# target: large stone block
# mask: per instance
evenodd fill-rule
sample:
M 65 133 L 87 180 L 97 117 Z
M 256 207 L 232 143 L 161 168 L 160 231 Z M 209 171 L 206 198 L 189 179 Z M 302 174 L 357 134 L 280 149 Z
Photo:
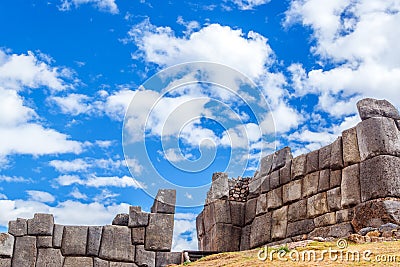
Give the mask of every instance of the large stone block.
M 288 183 L 291 179 L 291 161 L 290 161 L 286 163 L 284 167 L 283 167 L 279 170 L 280 184 L 282 185 Z
M 316 228 L 311 232 L 308 234 L 308 238 L 311 239 L 317 237 L 321 237 L 326 238 L 331 236 L 331 227 L 329 226 L 325 227 L 322 227 Z
M 134 263 L 122 262 L 110 262 L 110 267 L 136 267 L 138 266 Z
M 156 253 L 156 252 L 151 251 L 147 251 L 145 250 L 143 245 L 137 245 L 136 248 L 135 263 L 139 266 L 155 267 Z
M 317 150 L 315 151 L 313 151 L 307 154 L 306 165 L 306 173 L 308 174 L 312 172 L 318 171 L 319 167 L 319 151 Z
M 260 215 L 267 212 L 267 194 L 262 194 L 257 198 L 256 211 L 256 216 Z
M 180 252 L 156 252 L 156 267 L 166 267 L 169 265 L 173 264 L 177 264 L 178 265 L 182 263 L 182 253 Z
M 329 212 L 331 213 L 327 213 L 315 218 L 314 221 L 314 223 L 315 227 L 321 227 L 335 224 L 336 222 L 336 216 L 335 212 Z
M 267 206 L 268 210 L 277 208 L 281 207 L 283 203 L 282 198 L 282 187 L 278 187 L 280 188 L 277 188 L 268 192 L 267 195 Z
M 51 248 L 52 246 L 52 236 L 37 236 L 37 248 Z
M 360 164 L 360 177 L 361 197 L 361 201 L 364 202 L 368 200 L 374 199 L 382 197 L 400 197 L 400 158 L 386 155 L 381 155 L 365 161 Z
M 38 249 L 38 251 L 36 267 L 63 267 L 63 264 L 64 258 L 61 253 L 62 252 L 58 249 L 48 248 L 40 248 L 42 249 Z
M 36 213 L 38 214 L 34 214 L 34 218 L 27 221 L 28 229 L 28 235 L 52 235 L 53 231 L 54 221 L 53 215 L 51 214 L 42 214 Z
M 0 257 L 12 257 L 13 253 L 14 243 L 14 236 L 10 234 L 6 233 L 0 233 Z
M 56 224 L 54 225 L 53 238 L 53 247 L 56 248 L 61 248 L 62 243 L 62 239 L 64 227 L 63 225 Z
M 340 210 L 336 212 L 336 219 L 337 223 L 347 222 L 352 220 L 354 215 L 354 208 L 350 208 L 348 209 Z
M 266 214 L 256 217 L 253 222 L 251 226 L 250 241 L 250 248 L 254 248 L 258 246 L 262 245 L 271 241 L 271 234 L 272 218 L 271 213 L 266 213 Z
M 36 242 L 36 237 L 30 236 L 23 236 L 21 237 L 16 237 L 15 240 L 15 245 L 14 252 L 12 260 L 12 266 L 25 267 L 34 267 L 36 262 L 36 255 L 37 251 Z
M 299 235 L 306 234 L 310 232 L 315 229 L 314 222 L 312 219 L 307 219 L 305 220 L 304 220 L 293 222 L 288 223 L 287 230 L 287 236 L 290 237 L 291 237 Z
M 226 173 L 218 172 L 219 173 L 214 173 L 212 177 L 212 184 L 210 189 L 207 194 L 206 203 L 207 204 L 217 199 L 222 199 L 220 198 L 227 199 L 229 196 L 229 191 L 228 176 Z
M 272 224 L 271 239 L 275 240 L 277 239 L 281 239 L 286 237 L 287 219 L 288 206 L 285 206 L 281 208 L 273 211 L 272 214 Z
M 331 145 L 329 145 L 322 147 L 319 151 L 319 168 L 320 170 L 328 168 L 330 168 L 331 162 L 330 164 L 331 156 Z
M 297 157 L 292 160 L 291 173 L 291 177 L 292 179 L 296 179 L 302 177 L 306 174 L 306 154 L 305 156 L 304 154 Z
M 307 201 L 306 199 L 302 199 L 289 205 L 288 208 L 288 221 L 291 222 L 292 222 L 305 219 L 307 214 Z
M 354 233 L 351 223 L 347 222 L 343 222 L 345 223 L 336 224 L 331 226 L 330 229 L 330 236 L 337 238 L 346 237 L 347 237 L 351 234 Z
M 145 228 L 143 227 L 139 227 L 141 228 L 133 228 L 131 229 L 132 233 L 132 244 L 139 245 L 140 243 L 140 245 L 144 244 L 145 240 Z
M 103 227 L 99 226 L 89 226 L 88 229 L 88 234 L 87 255 L 94 256 L 98 256 L 100 247 L 102 233 Z
M 242 230 L 240 244 L 240 251 L 249 250 L 250 248 L 250 239 L 251 229 L 251 225 L 248 225 L 242 228 Z
M 215 223 L 230 223 L 232 222 L 231 218 L 230 203 L 228 200 L 224 200 L 220 199 L 215 201 L 209 205 L 214 205 L 214 211 Z
M 327 199 L 328 207 L 329 211 L 336 211 L 341 209 L 341 198 L 342 200 L 341 193 L 341 189 L 342 188 L 338 187 L 327 191 Z
M 352 128 L 344 131 L 342 133 L 343 151 L 343 155 L 344 165 L 347 166 L 358 163 L 361 161 L 359 149 L 357 136 L 357 132 L 355 127 Z
M 257 199 L 251 199 L 246 202 L 245 213 L 245 223 L 246 225 L 252 222 L 255 217 L 256 213 Z
M 341 182 L 342 170 L 331 170 L 330 175 L 330 188 L 334 188 L 335 187 L 340 186 Z
M 112 225 L 128 226 L 129 218 L 129 214 L 121 213 L 122 214 L 117 214 L 114 219 L 113 218 Z
M 357 102 L 357 106 L 359 114 L 361 119 L 364 120 L 374 117 L 386 117 L 395 119 L 399 120 L 400 116 L 398 111 L 391 103 L 386 100 L 379 100 L 370 98 L 366 98 Z
M 128 226 L 131 227 L 143 227 L 148 225 L 149 219 L 149 213 L 143 212 L 141 211 L 141 207 L 137 206 L 130 206 L 129 209 L 129 219 Z
M 215 225 L 215 216 L 214 205 L 209 204 L 205 206 L 204 205 L 203 213 L 204 229 L 206 233 L 210 231 L 213 225 Z
M 357 232 L 366 227 L 373 227 L 377 228 L 385 223 L 389 223 L 400 224 L 400 201 L 392 200 L 373 200 L 357 205 L 354 209 L 354 216 L 352 222 L 355 231 Z
M 17 220 L 11 221 L 9 222 L 8 227 L 8 231 L 11 235 L 16 236 L 22 236 L 27 235 L 27 219 L 17 218 Z
M 264 182 L 266 179 L 266 177 L 264 176 L 259 176 L 250 180 L 249 185 L 249 192 L 248 197 L 249 199 L 253 198 L 258 197 L 261 192 L 261 186 Z M 268 176 L 267 180 L 269 183 L 269 178 Z M 269 188 L 269 184 L 268 184 L 268 188 Z M 265 184 L 264 186 L 266 186 Z
M 65 226 L 64 229 L 62 242 L 61 249 L 63 255 L 84 256 L 86 255 L 86 248 L 88 232 L 88 227 L 84 226 Z
M 152 213 L 161 213 L 174 214 L 175 212 L 176 194 L 176 190 L 170 189 L 159 189 L 158 192 L 151 210 Z
M 203 212 L 205 211 L 202 211 L 196 218 L 196 222 L 197 236 L 199 237 L 204 235 L 205 233 L 204 223 L 203 216 Z M 231 212 L 232 210 L 232 203 L 234 203 L 235 202 L 231 202 Z M 133 237 L 133 232 L 132 235 Z
M 109 263 L 108 261 L 97 258 L 93 258 L 93 267 L 109 267 Z
M 326 192 L 324 192 L 313 196 L 307 199 L 307 217 L 310 218 L 315 218 L 315 217 L 323 214 L 328 212 L 327 197 L 325 196 L 327 196 Z
M 253 193 L 253 196 L 259 195 L 261 193 L 265 193 L 269 191 L 271 187 L 270 186 L 270 175 L 266 175 L 268 176 L 260 177 L 261 181 L 260 179 L 261 187 L 260 185 L 261 189 L 259 192 L 255 191 L 256 194 Z
M 244 225 L 245 211 L 245 207 L 246 203 L 237 202 L 233 201 L 230 201 L 231 218 L 232 222 L 233 225 L 242 227 Z
M 330 170 L 328 169 L 324 169 L 319 172 L 319 173 L 318 192 L 320 192 L 328 190 L 330 187 Z
M 359 149 L 360 153 L 361 161 L 371 158 L 378 155 L 389 155 L 400 156 L 400 134 L 395 122 L 391 119 L 380 117 L 382 118 L 371 118 L 367 120 L 361 122 L 356 126 Z
M 285 184 L 282 188 L 282 196 L 283 204 L 286 204 L 295 201 L 299 200 L 302 196 L 302 189 L 301 191 L 302 184 L 302 180 L 295 180 L 287 184 Z
M 129 227 L 108 225 L 103 227 L 103 233 L 100 248 L 99 257 L 106 260 L 122 261 L 129 262 L 134 262 L 135 256 L 135 247 L 136 246 L 132 245 L 130 231 Z M 158 232 L 161 237 L 165 231 L 164 230 L 162 235 Z M 162 215 L 161 213 L 156 215 Z M 167 216 L 173 216 L 172 214 Z
M 307 197 L 316 194 L 318 191 L 319 173 L 318 171 L 306 175 L 302 180 L 303 181 L 302 190 L 303 188 L 302 193 L 303 197 Z
M 174 214 L 164 214 L 158 213 L 156 214 L 150 214 L 149 224 L 146 229 L 145 248 L 146 250 L 159 251 L 170 251 L 171 249 L 173 233 L 174 223 Z
M 345 208 L 351 207 L 359 203 L 360 203 L 360 191 L 359 168 L 359 164 L 355 164 L 347 167 L 343 169 L 342 175 L 341 190 L 341 205 L 344 209 Z
M 259 176 L 262 177 L 267 175 L 271 172 L 272 166 L 273 164 L 274 154 L 270 154 L 261 159 L 260 166 Z
M 270 181 L 269 180 L 270 188 L 270 189 L 274 189 L 280 186 L 280 183 L 279 170 L 272 172 L 269 177 Z
M 225 252 L 230 251 L 238 251 L 240 247 L 241 232 L 241 228 L 233 226 L 229 224 L 215 224 L 211 231 L 211 239 L 210 241 L 211 245 L 210 249 L 213 251 Z
M 11 258 L 0 258 L 0 267 L 11 267 Z
M 343 152 L 342 137 L 339 137 L 332 143 L 331 148 L 331 169 L 335 170 L 340 169 L 341 169 L 344 167 L 343 158 Z
M 275 171 L 281 168 L 293 158 L 289 147 L 285 147 L 285 148 L 275 152 L 273 158 L 273 162 L 271 171 Z
M 93 259 L 89 257 L 66 257 L 64 261 L 64 263 L 63 267 L 79 267 L 77 266 L 93 267 Z

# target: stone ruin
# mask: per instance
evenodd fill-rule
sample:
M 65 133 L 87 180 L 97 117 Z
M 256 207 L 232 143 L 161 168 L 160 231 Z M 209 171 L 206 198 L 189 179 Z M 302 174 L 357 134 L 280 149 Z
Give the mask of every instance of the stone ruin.
M 33 219 L 19 219 L 9 222 L 8 233 L 0 233 L 0 267 L 107 267 L 166 266 L 170 264 L 181 264 L 181 252 L 171 252 L 173 232 L 176 196 L 175 190 L 159 190 L 150 213 L 142 212 L 140 207 L 134 206 L 129 207 L 129 214 L 120 214 L 115 217 L 112 225 L 100 226 L 65 226 L 54 223 L 53 214 L 35 214 Z
M 364 99 L 356 103 L 362 121 L 356 126 L 343 132 L 333 143 L 310 153 L 293 158 L 288 147 L 262 158 L 259 171 L 253 177 L 229 180 L 226 173 L 215 173 L 212 178 L 212 184 L 207 196 L 203 211 L 196 217 L 197 231 L 200 250 L 220 252 L 246 250 L 268 244 L 279 244 L 313 238 L 332 238 L 347 237 L 354 233 L 386 227 L 392 223 L 399 228 L 400 220 L 400 116 L 398 110 L 386 100 Z M 361 235 L 365 241 L 369 238 Z

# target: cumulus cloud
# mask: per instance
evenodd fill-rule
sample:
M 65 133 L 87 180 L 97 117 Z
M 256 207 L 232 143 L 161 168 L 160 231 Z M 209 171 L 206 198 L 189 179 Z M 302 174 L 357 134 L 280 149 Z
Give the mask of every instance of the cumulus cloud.
M 270 2 L 270 0 L 229 0 L 233 3 L 240 9 L 243 10 L 251 10 L 258 6 L 266 4 Z
M 136 189 L 141 188 L 146 188 L 145 184 L 131 177 L 126 176 L 120 177 L 115 176 L 109 177 L 98 177 L 93 175 L 88 177 L 87 179 L 82 179 L 76 175 L 62 175 L 55 179 L 58 184 L 62 186 L 67 186 L 75 184 L 98 188 L 99 187 L 104 187 L 108 186 L 124 188 L 127 187 L 132 187 Z
M 73 5 L 76 8 L 84 4 L 91 4 L 95 7 L 101 11 L 108 12 L 114 14 L 120 13 L 119 12 L 118 7 L 114 0 L 61 0 L 61 2 L 59 8 L 60 11 L 70 11 Z
M 51 203 L 55 201 L 55 197 L 51 194 L 47 192 L 42 191 L 30 190 L 26 191 L 26 192 L 29 196 L 29 200 L 31 201 L 35 201 L 45 203 Z
M 105 171 L 114 171 L 126 166 L 125 160 L 115 160 L 111 158 L 103 158 L 98 159 L 94 158 L 90 158 L 79 158 L 72 160 L 53 160 L 49 162 L 49 165 L 53 167 L 58 171 L 62 173 L 86 172 L 93 171 L 97 168 L 99 168 Z M 142 166 L 134 159 L 130 160 L 132 167 L 135 171 L 135 174 L 140 174 Z
M 198 250 L 198 245 L 196 227 L 196 215 L 192 213 L 176 213 L 175 215 L 173 240 L 172 247 L 172 251 L 194 250 Z

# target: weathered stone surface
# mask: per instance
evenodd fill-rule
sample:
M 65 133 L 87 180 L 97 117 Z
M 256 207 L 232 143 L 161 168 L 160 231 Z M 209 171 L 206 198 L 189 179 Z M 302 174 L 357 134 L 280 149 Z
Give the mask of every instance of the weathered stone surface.
M 89 226 L 88 229 L 88 234 L 87 255 L 94 256 L 98 256 L 100 247 L 102 233 L 103 227 L 99 226 Z
M 383 197 L 387 197 L 391 196 L 396 197 L 400 197 L 400 158 L 396 157 L 383 155 L 384 156 L 378 156 L 371 159 L 365 161 L 360 164 L 360 175 L 361 197 L 361 201 L 364 202 L 368 200 Z
M 323 227 L 315 228 L 313 231 L 308 234 L 308 238 L 323 237 L 323 238 L 330 237 L 331 235 L 331 227 L 327 226 L 329 227 Z
M 289 222 L 293 222 L 299 220 L 305 219 L 307 214 L 307 200 L 305 199 L 303 199 L 289 205 L 288 208 L 288 220 Z
M 268 192 L 270 189 L 270 175 L 266 175 L 268 176 L 260 177 L 261 181 L 260 179 L 261 186 L 260 186 L 261 188 L 259 189 L 261 189 L 257 194 L 264 193 Z M 256 195 L 256 194 L 252 194 L 255 195 Z M 257 192 L 256 190 L 255 192 Z
M 241 228 L 233 226 L 229 224 L 221 224 L 215 224 L 211 231 L 211 240 L 212 240 L 210 248 L 211 251 L 218 251 L 222 252 L 233 251 L 238 251 L 239 249 L 241 234 Z
M 251 226 L 250 241 L 250 247 L 253 248 L 262 245 L 271 241 L 271 225 L 272 221 L 271 217 L 271 213 L 266 213 L 266 214 L 256 217 L 253 222 Z
M 342 172 L 342 170 L 331 170 L 330 175 L 330 188 L 334 188 L 335 187 L 340 186 L 341 182 Z
M 329 212 L 331 213 L 327 213 L 315 218 L 314 221 L 315 227 L 321 227 L 335 224 L 336 222 L 336 216 L 335 212 Z
M 209 204 L 214 206 L 214 211 L 215 223 L 230 223 L 232 222 L 231 217 L 230 204 L 228 200 L 224 200 L 220 199 L 222 200 L 215 200 L 213 203 Z
M 279 170 L 277 171 L 275 171 L 271 173 L 269 177 L 270 179 L 270 189 L 274 189 L 278 187 L 280 185 Z
M 371 158 L 378 155 L 389 155 L 400 156 L 400 134 L 395 123 L 392 119 L 385 118 L 371 118 L 367 120 L 363 121 L 356 126 L 359 149 L 360 153 L 361 161 Z
M 315 228 L 314 223 L 312 219 L 307 219 L 305 220 L 304 220 L 293 222 L 288 223 L 287 230 L 287 236 L 290 237 L 303 234 L 306 234 L 310 232 Z
M 330 170 L 328 169 L 324 169 L 319 172 L 319 173 L 318 192 L 320 192 L 328 190 L 330 187 Z
M 306 165 L 306 173 L 309 174 L 309 173 L 317 171 L 319 168 L 319 153 L 318 149 L 307 154 Z
M 336 214 L 336 219 L 337 223 L 340 223 L 350 221 L 353 219 L 354 212 L 354 208 L 349 208 L 351 209 L 346 209 L 337 211 Z
M 103 233 L 101 241 L 99 256 L 102 259 L 118 261 L 134 262 L 135 251 L 135 247 L 131 241 L 130 230 L 128 227 L 120 226 L 114 226 L 108 225 L 103 227 Z M 159 236 L 164 236 L 159 233 Z M 173 216 L 172 214 L 167 216 Z M 156 215 L 161 215 L 160 213 Z
M 37 236 L 37 247 L 40 248 L 51 248 L 52 246 L 52 236 Z
M 171 249 L 173 232 L 174 222 L 174 214 L 166 214 L 158 213 L 156 214 L 150 214 L 149 224 L 146 229 L 145 248 L 147 250 L 170 251 Z M 160 231 L 163 231 L 161 236 Z
M 322 147 L 319 151 L 319 168 L 320 170 L 328 168 L 330 168 L 331 150 L 331 145 L 329 145 Z
M 156 267 L 165 267 L 171 264 L 181 264 L 181 256 L 182 258 L 181 252 L 156 252 Z
M 343 152 L 344 167 L 345 166 L 347 166 L 358 163 L 361 161 L 358 144 L 357 136 L 357 132 L 355 127 L 351 128 L 342 132 Z
M 256 212 L 257 200 L 258 199 L 251 199 L 246 202 L 245 213 L 245 223 L 246 225 L 252 222 L 255 217 Z
M 34 218 L 27 221 L 28 229 L 28 235 L 52 235 L 53 231 L 54 221 L 53 215 L 49 214 L 42 214 L 36 213 L 38 214 L 34 214 Z
M 291 161 L 290 161 L 286 163 L 284 167 L 283 167 L 279 170 L 280 184 L 282 185 L 288 183 L 291 179 Z
M 249 185 L 249 192 L 248 197 L 249 199 L 253 198 L 258 197 L 261 192 L 261 187 L 262 183 L 266 180 L 265 177 L 260 176 L 250 180 Z M 269 182 L 269 179 L 268 180 Z
M 344 167 L 343 160 L 343 154 L 342 137 L 339 137 L 332 143 L 331 148 L 331 169 L 335 170 L 340 169 L 341 169 Z
M 242 228 L 242 230 L 240 244 L 240 251 L 247 250 L 251 249 L 250 248 L 250 239 L 251 229 L 251 225 L 248 225 Z
M 280 188 L 277 188 L 268 192 L 267 195 L 267 206 L 268 210 L 277 208 L 281 206 L 282 206 L 283 202 L 282 201 L 282 187 L 278 187 Z
M 9 233 L 14 236 L 22 236 L 27 235 L 27 219 L 17 218 L 17 220 L 11 221 L 9 222 L 8 227 L 8 233 Z
M 129 218 L 129 214 L 125 214 L 124 213 L 120 214 L 117 214 L 114 219 L 113 218 L 112 225 L 128 226 Z
M 11 258 L 0 258 L 0 267 L 11 267 Z
M 272 214 L 272 225 L 271 236 L 272 240 L 285 238 L 286 234 L 287 222 L 287 214 L 288 208 L 289 207 L 285 206 L 281 208 L 273 211 Z
M 303 197 L 307 197 L 316 194 L 318 191 L 319 173 L 320 172 L 314 172 L 310 174 L 308 174 L 302 179 L 303 183 L 302 188 L 303 189 L 302 192 Z
M 259 176 L 262 177 L 268 175 L 270 172 L 271 171 L 273 162 L 274 154 L 270 154 L 261 159 L 260 166 Z
M 62 242 L 61 249 L 63 255 L 83 256 L 86 255 L 86 247 L 88 232 L 88 227 L 84 226 L 65 226 L 64 229 Z
M 64 263 L 63 267 L 79 267 L 77 266 L 93 267 L 93 259 L 89 257 L 66 257 L 64 261 Z
M 328 212 L 327 197 L 325 196 L 327 196 L 326 192 L 325 192 L 312 196 L 307 199 L 307 217 L 309 218 L 313 218 L 317 216 Z
M 138 266 L 134 263 L 120 262 L 110 262 L 110 267 L 136 267 Z
M 109 263 L 108 261 L 97 258 L 94 258 L 93 261 L 93 267 L 109 267 Z
M 0 256 L 7 257 L 12 257 L 14 245 L 14 236 L 10 234 L 6 233 L 0 233 Z
M 358 232 L 359 235 L 364 236 L 370 232 L 378 230 L 376 229 L 378 228 L 370 227 L 366 227 L 364 228 L 363 228 L 360 230 Z
M 63 225 L 56 224 L 54 225 L 53 238 L 53 247 L 56 248 L 61 248 L 62 243 L 62 239 L 64 227 Z
M 210 231 L 213 225 L 215 225 L 215 216 L 214 205 L 209 204 L 205 206 L 204 207 L 203 211 L 204 229 L 206 233 Z
M 267 194 L 262 194 L 257 198 L 256 211 L 256 216 L 258 216 L 262 214 L 267 212 Z
M 377 228 L 382 225 L 390 222 L 396 224 L 400 224 L 400 201 L 390 200 L 373 200 L 357 205 L 354 210 L 354 216 L 352 222 L 354 229 L 357 233 L 361 229 L 367 227 L 375 227 Z
M 231 216 L 232 224 L 236 226 L 240 226 L 240 227 L 244 225 L 245 211 L 245 207 L 246 203 L 237 202 L 231 201 L 230 204 Z
M 341 209 L 341 198 L 342 200 L 341 193 L 341 189 L 342 188 L 338 187 L 327 191 L 327 202 L 329 211 L 336 211 Z
M 215 200 L 223 198 L 226 199 L 230 196 L 229 195 L 228 174 L 219 172 L 218 173 L 214 173 L 212 177 L 212 184 L 210 189 L 207 194 L 206 204 L 210 203 Z
M 281 168 L 282 167 L 293 158 L 291 153 L 291 149 L 288 147 L 286 147 L 274 153 L 272 168 L 272 169 L 270 170 L 275 171 Z
M 331 236 L 334 237 L 346 237 L 353 233 L 354 233 L 351 223 L 347 222 L 343 222 L 345 223 L 336 224 L 331 226 L 330 233 Z
M 20 237 L 16 237 L 15 240 L 15 247 L 13 256 L 12 261 L 12 266 L 25 267 L 33 267 L 35 266 L 37 249 L 36 246 L 36 237 L 30 236 L 24 236 Z
M 386 100 L 379 100 L 370 98 L 366 98 L 357 102 L 357 106 L 359 114 L 361 119 L 364 120 L 374 117 L 386 117 L 395 119 L 399 120 L 400 116 L 398 111 L 391 103 Z
M 196 217 L 196 222 L 197 236 L 199 237 L 204 235 L 205 233 L 204 222 L 203 218 L 203 214 L 204 210 Z M 232 211 L 232 203 L 237 203 L 232 201 L 230 204 L 231 204 L 231 213 Z M 134 240 L 133 236 L 134 236 L 133 230 L 132 232 L 132 241 Z M 135 237 L 137 234 L 138 233 L 135 233 Z M 138 228 L 136 229 L 140 229 L 142 228 Z
M 282 188 L 282 199 L 284 204 L 299 200 L 302 196 L 302 180 L 295 180 L 291 182 L 287 184 L 285 184 Z
M 355 164 L 347 167 L 343 169 L 342 175 L 341 190 L 341 205 L 344 209 L 345 208 L 351 207 L 359 203 L 360 203 L 360 192 L 359 169 L 359 164 Z
M 141 228 L 133 228 L 131 229 L 132 233 L 132 244 L 139 245 L 140 243 L 140 245 L 144 244 L 145 238 L 145 228 L 143 227 L 139 227 Z M 200 235 L 204 235 L 204 233 Z M 197 229 L 199 229 L 198 227 Z
M 136 248 L 135 263 L 139 266 L 155 267 L 155 263 L 156 253 L 152 251 L 147 251 L 145 250 L 143 245 L 137 245 Z
M 175 212 L 176 194 L 176 190 L 170 189 L 159 189 L 158 192 L 151 210 L 152 213 L 161 213 L 174 214 Z
M 377 229 L 381 232 L 383 232 L 397 230 L 399 229 L 399 225 L 391 223 L 387 223 L 382 225 Z
M 131 227 L 140 227 L 147 226 L 149 221 L 149 213 L 143 212 L 142 212 L 140 207 L 136 206 L 130 206 L 129 209 L 129 219 L 128 226 Z
M 47 248 L 38 248 L 38 253 L 36 267 L 62 267 L 64 259 L 59 249 Z
M 306 154 L 305 156 L 304 154 L 297 157 L 292 160 L 291 173 L 291 177 L 292 179 L 296 179 L 302 177 L 306 174 Z

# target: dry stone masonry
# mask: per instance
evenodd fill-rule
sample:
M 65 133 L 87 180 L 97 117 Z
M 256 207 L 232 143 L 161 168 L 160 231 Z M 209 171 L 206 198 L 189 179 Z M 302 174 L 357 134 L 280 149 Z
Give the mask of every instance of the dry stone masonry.
M 23 219 L 19 218 L 14 221 L 10 221 L 8 233 L 0 233 L 0 267 L 109 267 L 164 266 L 181 263 L 181 252 L 171 252 L 176 196 L 175 190 L 159 190 L 150 213 L 143 212 L 140 207 L 131 206 L 128 214 L 118 214 L 113 221 L 112 225 L 100 226 L 67 226 L 55 224 L 52 214 L 35 214 L 33 219 Z
M 357 107 L 362 121 L 356 126 L 343 132 L 333 143 L 315 151 L 293 158 L 289 148 L 285 148 L 265 157 L 261 161 L 260 168 L 253 178 L 229 180 L 225 173 L 217 173 L 213 175 L 212 184 L 203 210 L 196 219 L 200 251 L 232 251 L 245 250 L 267 244 L 275 244 L 301 240 L 308 238 L 345 237 L 365 229 L 376 229 L 389 223 L 400 225 L 400 116 L 398 110 L 386 100 L 377 100 L 368 98 L 358 102 Z

